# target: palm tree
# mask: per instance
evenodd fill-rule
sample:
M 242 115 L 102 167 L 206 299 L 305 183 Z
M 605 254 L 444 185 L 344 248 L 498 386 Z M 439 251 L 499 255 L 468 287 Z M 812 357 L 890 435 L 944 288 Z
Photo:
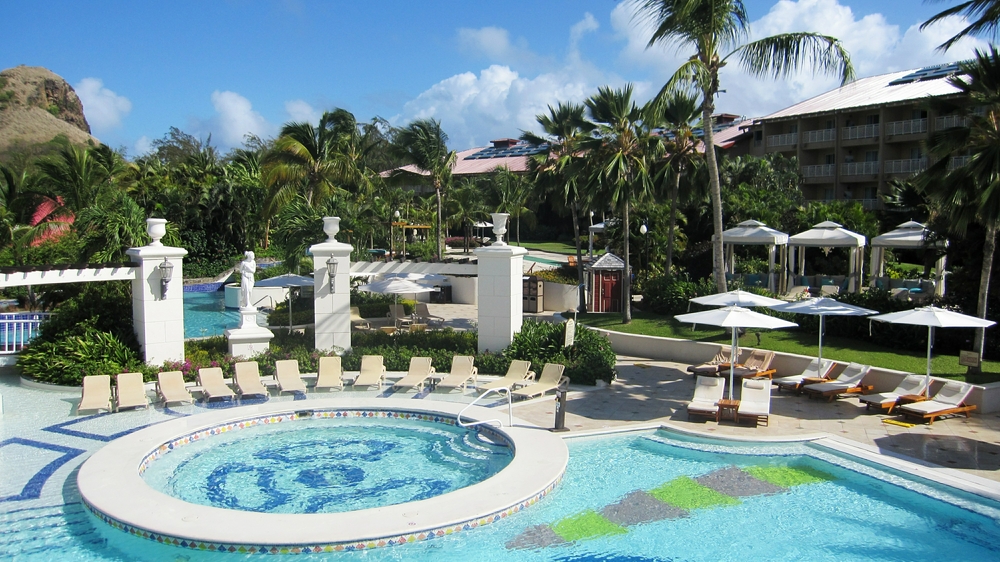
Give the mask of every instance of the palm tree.
M 75 212 L 79 212 L 95 202 L 103 188 L 107 186 L 108 172 L 91 150 L 71 145 L 63 148 L 51 158 L 38 162 L 39 178 L 40 187 L 46 190 L 53 199 L 60 197 L 65 205 Z
M 514 240 L 520 246 L 520 229 L 521 219 L 524 218 L 529 221 L 529 227 L 533 224 L 534 214 L 528 206 L 529 201 L 533 199 L 534 189 L 532 183 L 525 177 L 512 171 L 506 167 L 496 167 L 491 178 L 491 182 L 499 200 L 497 208 L 497 212 L 507 212 L 516 223 Z
M 479 220 L 487 217 L 486 205 L 483 199 L 482 191 L 472 178 L 462 178 L 459 184 L 450 194 L 447 205 L 450 223 L 462 228 L 464 243 L 464 254 L 469 252 L 472 225 Z
M 536 184 L 539 188 L 557 190 L 563 204 L 569 207 L 572 218 L 577 259 L 578 281 L 580 285 L 584 285 L 584 275 L 579 221 L 580 203 L 585 194 L 579 187 L 579 179 L 581 167 L 578 157 L 581 143 L 594 128 L 593 124 L 586 120 L 584 105 L 559 103 L 555 108 L 548 106 L 548 114 L 536 114 L 536 120 L 541 126 L 546 136 L 542 137 L 529 132 L 522 133 L 521 138 L 537 146 L 545 146 L 546 149 L 530 157 L 528 163 L 530 172 L 534 174 Z M 585 294 L 580 290 L 581 308 L 585 307 Z
M 396 131 L 393 146 L 397 156 L 427 174 L 427 179 L 435 190 L 437 207 L 436 220 L 436 238 L 437 258 L 440 260 L 444 252 L 443 246 L 442 213 L 442 194 L 451 184 L 452 172 L 456 159 L 456 152 L 447 150 L 448 135 L 442 130 L 440 121 L 429 119 L 419 119 Z M 397 170 L 397 175 L 410 173 L 405 170 Z
M 696 120 L 701 109 L 697 97 L 690 92 L 682 90 L 675 90 L 660 98 L 660 102 L 652 105 L 653 114 L 651 118 L 654 125 L 663 128 L 670 138 L 665 141 L 666 163 L 662 171 L 664 177 L 672 175 L 673 183 L 670 194 L 670 213 L 665 271 L 670 276 L 674 250 L 677 209 L 681 178 L 685 171 L 698 158 L 697 145 L 691 124 Z
M 947 216 L 957 232 L 963 233 L 972 221 L 981 224 L 986 232 L 976 313 L 981 319 L 986 317 L 990 278 L 996 245 L 996 237 L 1000 227 L 1000 54 L 994 46 L 988 51 L 976 51 L 973 60 L 960 63 L 960 74 L 948 79 L 968 101 L 958 109 L 966 119 L 967 125 L 945 129 L 932 134 L 928 146 L 929 153 L 937 160 L 915 181 L 929 199 L 937 204 L 943 214 Z M 974 349 L 982 359 L 985 330 L 977 328 Z M 967 163 L 959 166 L 953 166 L 954 158 L 968 156 Z
M 629 83 L 622 89 L 602 88 L 585 102 L 592 121 L 596 126 L 596 136 L 585 141 L 581 147 L 587 150 L 592 170 L 592 181 L 602 187 L 612 204 L 619 207 L 623 238 L 623 249 L 625 265 L 622 290 L 623 324 L 631 323 L 631 290 L 629 246 L 630 231 L 629 212 L 632 205 L 648 198 L 652 190 L 651 162 L 660 156 L 663 144 L 652 134 L 643 118 L 648 109 L 640 109 L 632 100 L 632 87 Z
M 965 28 L 937 48 L 945 52 L 964 37 L 985 36 L 996 37 L 1000 18 L 1000 0 L 968 0 L 947 9 L 933 16 L 920 26 L 920 31 L 942 20 L 955 16 L 959 16 L 966 21 L 972 20 Z
M 270 190 L 265 206 L 265 213 L 273 215 L 300 194 L 308 205 L 320 205 L 328 198 L 341 191 L 339 184 L 344 175 L 342 166 L 337 157 L 338 136 L 343 130 L 343 116 L 336 112 L 324 112 L 317 127 L 305 122 L 292 122 L 284 125 L 272 151 L 268 153 L 263 162 L 265 182 Z
M 726 291 L 722 235 L 723 225 L 721 195 L 717 157 L 714 149 L 712 116 L 715 110 L 715 97 L 720 90 L 719 71 L 735 56 L 747 72 L 756 77 L 772 76 L 779 77 L 786 76 L 806 62 L 817 71 L 839 73 L 843 85 L 854 79 L 854 71 L 847 52 L 836 38 L 809 32 L 787 33 L 740 44 L 750 34 L 748 15 L 741 0 L 630 0 L 636 9 L 634 17 L 652 21 L 655 28 L 647 46 L 660 43 L 694 47 L 695 54 L 678 69 L 661 91 L 661 97 L 672 91 L 677 83 L 692 83 L 701 90 L 705 153 L 708 167 L 713 218 L 713 272 L 718 292 Z

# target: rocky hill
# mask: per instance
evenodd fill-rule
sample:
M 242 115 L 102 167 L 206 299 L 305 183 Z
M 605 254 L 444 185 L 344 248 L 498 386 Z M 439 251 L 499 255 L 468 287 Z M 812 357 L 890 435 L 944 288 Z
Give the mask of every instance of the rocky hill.
M 21 66 L 0 71 L 0 153 L 16 144 L 31 145 L 48 142 L 61 134 L 73 143 L 99 142 L 90 135 L 90 128 L 84 115 L 82 103 L 74 90 L 63 78 L 43 67 Z

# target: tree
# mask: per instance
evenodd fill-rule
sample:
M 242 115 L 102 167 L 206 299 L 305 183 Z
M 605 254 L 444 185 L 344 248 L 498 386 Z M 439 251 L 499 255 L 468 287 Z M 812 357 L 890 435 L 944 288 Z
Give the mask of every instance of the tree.
M 520 246 L 520 235 L 519 237 L 521 219 L 524 218 L 529 221 L 529 227 L 533 225 L 534 215 L 528 205 L 534 194 L 534 187 L 530 181 L 523 176 L 512 171 L 505 167 L 499 167 L 494 170 L 491 181 L 499 201 L 496 211 L 509 213 L 511 218 L 516 222 L 514 239 Z
M 436 216 L 436 256 L 440 260 L 444 252 L 443 245 L 442 214 L 442 194 L 451 185 L 452 171 L 456 161 L 456 152 L 447 150 L 448 135 L 442 130 L 440 121 L 429 119 L 419 119 L 396 131 L 393 144 L 395 153 L 398 157 L 415 166 L 426 175 L 426 179 L 435 190 L 437 211 Z M 414 175 L 407 170 L 398 169 L 395 175 Z M 417 173 L 421 178 L 424 174 Z
M 642 110 L 632 100 L 632 87 L 630 83 L 621 89 L 603 87 L 585 102 L 592 121 L 596 126 L 596 135 L 583 143 L 582 148 L 587 150 L 592 172 L 591 180 L 603 189 L 607 197 L 619 210 L 623 234 L 623 243 L 625 267 L 622 290 L 623 324 L 631 323 L 631 289 L 629 247 L 630 230 L 629 213 L 631 206 L 648 198 L 652 192 L 651 162 L 661 155 L 662 145 L 657 138 L 650 134 L 645 117 L 652 111 L 648 106 Z
M 962 30 L 939 46 L 939 50 L 945 51 L 949 49 L 965 37 L 981 36 L 996 37 L 1000 18 L 1000 0 L 966 0 L 933 16 L 920 26 L 921 31 L 928 27 L 948 18 L 955 16 L 971 22 Z
M 715 97 L 720 90 L 719 73 L 731 57 L 736 57 L 746 72 L 756 77 L 783 77 L 807 63 L 816 71 L 839 73 L 843 85 L 854 79 L 854 71 L 847 52 L 836 38 L 809 32 L 787 33 L 740 44 L 749 34 L 749 21 L 742 0 L 631 0 L 635 10 L 634 18 L 650 20 L 655 28 L 647 46 L 661 43 L 694 48 L 695 52 L 675 73 L 660 92 L 660 98 L 673 90 L 677 84 L 692 83 L 701 91 L 705 152 L 709 176 L 713 223 L 713 272 L 718 292 L 726 291 L 722 235 L 723 223 L 719 173 L 713 137 Z
M 580 146 L 595 126 L 585 119 L 585 109 L 584 105 L 559 103 L 555 108 L 548 106 L 548 114 L 535 115 L 546 136 L 542 137 L 529 132 L 522 133 L 521 138 L 537 146 L 545 146 L 544 150 L 530 157 L 528 163 L 530 173 L 534 174 L 536 184 L 540 189 L 556 191 L 564 205 L 568 206 L 571 212 L 577 261 L 578 281 L 580 285 L 584 285 L 584 277 L 579 216 L 581 210 L 580 202 L 585 200 L 585 193 L 580 188 L 580 174 L 582 166 L 579 157 Z M 580 290 L 581 310 L 585 307 L 585 293 Z
M 450 194 L 447 205 L 450 223 L 463 229 L 464 251 L 467 255 L 469 250 L 472 226 L 476 221 L 487 218 L 486 205 L 480 188 L 472 178 L 462 178 L 458 185 Z
M 949 218 L 956 232 L 964 233 L 972 221 L 981 224 L 986 231 L 976 313 L 981 319 L 986 317 L 989 293 L 989 287 L 998 230 L 1000 230 L 1000 54 L 994 46 L 987 51 L 976 51 L 973 60 L 960 63 L 959 75 L 949 78 L 949 82 L 959 90 L 966 102 L 957 108 L 968 124 L 935 132 L 929 140 L 928 151 L 935 160 L 915 182 L 929 200 L 937 204 L 942 214 Z M 982 359 L 986 330 L 979 328 L 976 332 L 974 349 Z M 963 165 L 955 164 L 967 160 Z
M 300 195 L 308 205 L 319 205 L 340 191 L 339 183 L 343 176 L 341 164 L 337 162 L 336 152 L 343 116 L 334 112 L 324 112 L 317 127 L 305 122 L 291 122 L 284 125 L 272 151 L 264 159 L 264 180 L 270 190 L 265 205 L 265 214 L 274 215 L 284 206 Z

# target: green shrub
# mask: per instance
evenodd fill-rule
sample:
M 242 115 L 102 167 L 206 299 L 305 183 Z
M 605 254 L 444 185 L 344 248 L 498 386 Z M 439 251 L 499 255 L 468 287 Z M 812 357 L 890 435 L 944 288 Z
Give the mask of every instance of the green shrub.
M 385 318 L 389 313 L 389 305 L 395 303 L 403 305 L 405 314 L 412 314 L 415 308 L 416 301 L 408 299 L 398 299 L 392 295 L 373 293 L 351 289 L 350 305 L 353 307 L 358 307 L 360 315 L 365 318 Z
M 563 268 L 536 271 L 538 272 L 531 273 L 541 280 L 550 282 L 570 285 L 574 286 L 578 285 L 575 268 L 573 268 L 573 275 L 567 275 Z
M 642 306 L 645 310 L 665 315 L 679 314 L 688 311 L 689 299 L 715 293 L 715 286 L 711 279 L 706 278 L 699 281 L 692 281 L 686 276 L 674 276 L 660 275 L 646 281 L 643 297 Z
M 115 282 L 89 283 L 78 285 L 80 291 L 63 302 L 56 308 L 54 316 L 41 325 L 39 335 L 34 341 L 39 343 L 60 341 L 69 335 L 79 335 L 86 321 L 93 320 L 92 327 L 99 331 L 112 333 L 119 340 L 138 353 L 140 347 L 134 335 L 130 281 L 117 281 Z
M 102 331 L 95 327 L 96 319 L 90 318 L 78 325 L 72 333 L 66 332 L 60 337 L 46 341 L 34 342 L 21 352 L 18 362 L 22 375 L 47 383 L 77 386 L 81 384 L 84 376 L 105 374 L 109 375 L 141 369 L 142 363 L 136 351 L 123 342 L 113 333 Z
M 558 363 L 566 365 L 565 375 L 575 384 L 596 384 L 597 379 L 610 383 L 616 376 L 615 365 L 616 357 L 608 339 L 592 330 L 581 328 L 576 331 L 574 345 L 568 348 L 563 346 L 565 335 L 565 324 L 528 321 L 523 324 L 520 332 L 515 335 L 511 344 L 503 353 L 508 360 L 515 359 L 531 361 L 533 370 L 540 373 L 545 363 Z

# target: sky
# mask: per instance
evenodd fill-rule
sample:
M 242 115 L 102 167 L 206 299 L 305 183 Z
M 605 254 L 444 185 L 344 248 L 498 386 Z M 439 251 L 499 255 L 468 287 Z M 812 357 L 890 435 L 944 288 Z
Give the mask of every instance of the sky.
M 518 136 L 522 130 L 539 130 L 534 117 L 556 102 L 581 102 L 606 84 L 617 88 L 632 82 L 640 103 L 653 96 L 691 51 L 674 45 L 647 48 L 651 27 L 633 17 L 633 5 L 609 0 L 548 0 L 492 2 L 447 0 L 346 2 L 329 0 L 173 0 L 169 2 L 38 0 L 31 2 L 6 2 L 2 8 L 4 31 L 0 36 L 0 69 L 21 65 L 47 67 L 75 87 L 95 137 L 136 157 L 149 151 L 152 143 L 174 126 L 226 150 L 240 146 L 247 133 L 273 138 L 285 122 L 318 120 L 323 111 L 345 107 L 362 122 L 378 116 L 399 127 L 417 118 L 440 119 L 453 150 L 485 145 L 492 139 Z M 745 0 L 753 38 L 791 31 L 814 31 L 840 38 L 850 53 L 859 78 L 968 58 L 984 41 L 968 39 L 944 54 L 934 49 L 963 26 L 961 21 L 947 21 L 921 32 L 918 26 L 933 14 L 957 2 L 950 0 Z M 760 117 L 838 86 L 838 79 L 806 71 L 782 80 L 753 80 L 732 64 L 723 69 L 717 112 Z

